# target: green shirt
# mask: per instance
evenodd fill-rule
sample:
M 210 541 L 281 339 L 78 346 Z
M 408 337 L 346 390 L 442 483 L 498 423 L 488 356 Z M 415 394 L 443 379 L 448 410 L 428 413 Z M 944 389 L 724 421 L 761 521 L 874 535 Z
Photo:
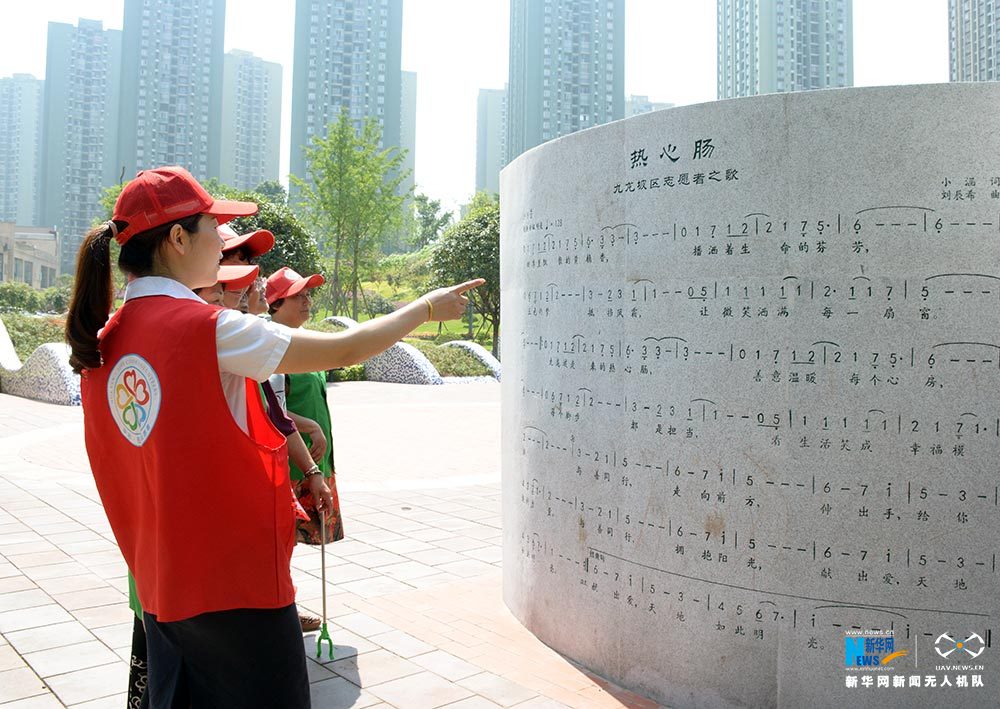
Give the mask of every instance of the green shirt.
M 327 452 L 318 464 L 325 477 L 330 477 L 334 469 L 331 421 L 326 396 L 326 377 L 325 372 L 286 374 L 286 407 L 288 411 L 313 420 L 319 425 L 327 441 Z M 302 480 L 303 472 L 290 460 L 290 476 L 292 480 Z M 307 434 L 300 432 L 307 446 L 311 445 L 311 439 Z

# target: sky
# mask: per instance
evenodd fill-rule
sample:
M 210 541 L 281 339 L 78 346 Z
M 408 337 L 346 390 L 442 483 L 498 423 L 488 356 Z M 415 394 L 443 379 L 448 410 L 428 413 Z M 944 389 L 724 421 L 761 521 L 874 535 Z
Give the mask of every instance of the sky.
M 503 88 L 507 78 L 509 0 L 404 0 L 402 69 L 416 72 L 418 85 L 415 174 L 418 189 L 452 210 L 469 199 L 475 187 L 476 103 L 479 88 Z M 685 105 L 716 99 L 716 0 L 625 0 L 625 94 L 649 95 L 650 100 Z M 854 55 L 854 86 L 869 86 L 948 82 L 947 0 L 853 0 Z M 0 29 L 0 78 L 21 72 L 44 78 L 47 21 L 75 23 L 79 17 L 102 20 L 106 28 L 122 28 L 123 0 L 35 0 L 8 11 Z M 243 49 L 283 66 L 281 180 L 287 183 L 294 23 L 294 3 L 290 0 L 227 0 L 225 50 Z

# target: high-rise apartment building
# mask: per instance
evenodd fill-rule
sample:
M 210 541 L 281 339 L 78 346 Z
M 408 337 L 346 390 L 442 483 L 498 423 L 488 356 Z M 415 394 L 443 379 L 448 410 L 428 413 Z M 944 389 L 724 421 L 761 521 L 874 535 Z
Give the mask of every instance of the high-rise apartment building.
M 401 147 L 401 88 L 402 0 L 296 0 L 296 6 L 291 119 L 290 172 L 306 180 L 308 174 L 304 151 L 315 135 L 326 135 L 327 125 L 338 120 L 342 108 L 346 108 L 351 118 L 359 127 L 368 116 L 377 119 L 382 127 L 382 147 Z
M 852 0 L 717 0 L 717 95 L 720 99 L 770 93 L 853 86 Z
M 994 81 L 1000 79 L 1000 0 L 948 0 L 949 24 L 950 81 Z
M 629 117 L 657 110 L 673 107 L 674 103 L 655 102 L 651 101 L 648 96 L 642 95 L 630 95 L 626 100 L 626 106 L 625 117 Z
M 198 179 L 218 177 L 220 161 L 225 0 L 125 0 L 122 36 L 122 68 L 119 119 L 118 161 L 129 179 L 139 169 L 175 164 L 187 168 Z
M 38 207 L 40 146 L 44 82 L 28 74 L 15 74 L 11 77 L 0 78 L 0 221 L 8 221 L 26 225 L 36 225 L 39 221 Z
M 279 64 L 268 62 L 246 51 L 234 50 L 225 54 L 224 61 L 222 115 L 220 135 L 221 139 L 219 178 L 225 184 L 242 189 L 252 189 L 265 181 L 277 181 L 279 176 L 282 70 Z
M 551 139 L 624 117 L 624 0 L 511 0 L 507 134 L 505 162 L 509 162 L 524 151 Z
M 101 21 L 80 19 L 77 25 L 50 22 L 48 28 L 40 199 L 41 223 L 56 226 L 62 237 L 60 260 L 62 272 L 72 272 L 77 250 L 98 211 L 100 197 L 104 189 L 119 182 L 121 175 L 116 159 L 119 106 L 118 98 L 121 62 L 121 30 L 104 30 Z
M 499 174 L 504 165 L 506 132 L 507 89 L 480 89 L 477 102 L 477 151 L 475 192 L 485 191 L 492 193 L 499 193 Z
M 415 186 L 416 123 L 417 101 L 417 76 L 416 72 L 401 71 L 401 118 L 399 146 L 406 151 L 403 167 L 404 171 L 409 171 L 409 175 L 401 186 L 404 193 Z

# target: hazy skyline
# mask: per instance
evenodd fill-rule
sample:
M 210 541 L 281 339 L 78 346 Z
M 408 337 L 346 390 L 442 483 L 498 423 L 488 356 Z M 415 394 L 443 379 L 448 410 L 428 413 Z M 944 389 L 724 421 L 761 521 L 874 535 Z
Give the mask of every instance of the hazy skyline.
M 415 175 L 418 189 L 451 209 L 468 200 L 475 188 L 476 101 L 479 88 L 503 88 L 507 76 L 509 4 L 507 0 L 404 0 L 402 70 L 416 72 L 418 84 Z M 625 93 L 647 95 L 653 100 L 683 105 L 716 100 L 716 0 L 625 0 Z M 854 86 L 947 82 L 949 73 L 947 0 L 854 0 Z M 294 4 L 260 0 L 227 0 L 225 50 L 242 49 L 283 66 L 280 180 L 287 184 L 294 18 Z M 102 20 L 106 28 L 121 29 L 123 0 L 47 0 L 18 7 L 16 18 L 0 27 L 0 77 L 25 72 L 44 79 L 47 23 L 53 21 L 75 24 L 79 18 Z

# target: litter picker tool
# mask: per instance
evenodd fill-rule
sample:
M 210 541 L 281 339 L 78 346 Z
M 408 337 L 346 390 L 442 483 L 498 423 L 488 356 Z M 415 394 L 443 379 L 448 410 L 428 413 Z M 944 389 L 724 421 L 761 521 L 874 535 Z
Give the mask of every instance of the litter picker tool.
M 329 634 L 327 622 L 327 593 L 325 552 L 326 538 L 326 511 L 320 511 L 321 543 L 321 567 L 322 589 L 322 623 L 320 633 L 317 639 L 317 645 L 316 658 L 322 657 L 322 649 L 324 640 L 328 643 L 329 660 L 334 660 L 334 650 L 332 640 Z

